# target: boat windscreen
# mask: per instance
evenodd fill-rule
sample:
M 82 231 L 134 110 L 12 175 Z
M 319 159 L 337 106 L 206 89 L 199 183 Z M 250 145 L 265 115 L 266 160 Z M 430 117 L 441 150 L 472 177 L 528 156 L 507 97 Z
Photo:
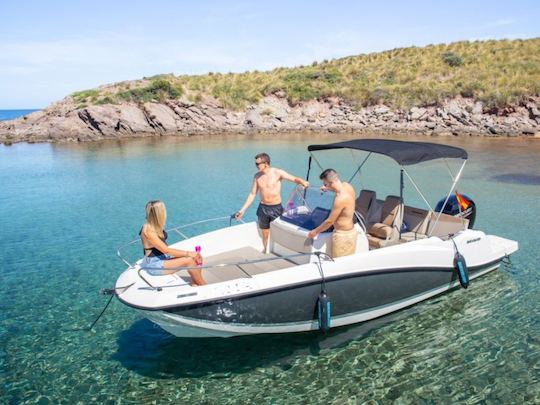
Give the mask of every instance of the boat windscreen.
M 293 193 L 287 202 L 285 210 L 281 217 L 285 221 L 293 224 L 305 229 L 310 230 L 320 225 L 329 216 L 335 195 L 332 191 L 321 192 L 320 188 L 310 187 L 307 189 L 303 189 L 297 188 Z
M 306 206 L 301 206 L 290 210 L 286 211 L 282 214 L 281 219 L 285 221 L 293 224 L 307 230 L 311 230 L 315 228 L 320 225 L 323 221 L 327 219 L 330 213 L 330 210 L 325 208 L 317 207 L 312 211 L 308 210 Z M 333 230 L 330 229 L 325 232 L 330 232 Z

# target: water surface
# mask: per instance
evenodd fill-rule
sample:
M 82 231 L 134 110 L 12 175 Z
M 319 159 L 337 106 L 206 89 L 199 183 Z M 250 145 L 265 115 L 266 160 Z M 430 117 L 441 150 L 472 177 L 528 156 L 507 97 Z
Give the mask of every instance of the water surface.
M 0 121 L 6 120 L 10 120 L 18 118 L 29 114 L 33 112 L 38 111 L 37 109 L 14 109 L 4 110 L 0 109 Z
M 246 197 L 254 170 L 253 155 L 266 150 L 275 164 L 298 176 L 305 176 L 308 144 L 329 142 L 339 138 L 292 136 L 287 137 L 243 137 L 175 139 L 153 139 L 82 144 L 18 144 L 0 147 L 0 310 L 0 397 L 4 403 L 204 403 L 426 403 L 538 403 L 540 399 L 540 280 L 538 269 L 539 222 L 536 214 L 540 197 L 538 160 L 540 141 L 520 139 L 440 138 L 443 142 L 467 148 L 470 158 L 460 190 L 474 199 L 478 208 L 476 228 L 520 241 L 520 250 L 513 258 L 513 267 L 473 281 L 468 290 L 458 290 L 376 322 L 337 329 L 324 336 L 318 333 L 200 340 L 173 337 L 115 300 L 92 332 L 83 331 L 107 303 L 98 293 L 100 288 L 111 287 L 124 266 L 115 256 L 117 246 L 135 237 L 144 219 L 144 204 L 151 199 L 163 199 L 168 207 L 168 226 L 229 214 L 238 209 Z M 383 157 L 374 159 L 360 180 L 363 186 L 377 190 L 380 198 L 399 191 L 399 167 Z M 450 185 L 446 167 L 429 162 L 409 169 L 432 205 L 444 195 Z M 351 174 L 361 155 L 321 153 L 317 157 L 322 166 Z M 421 203 L 409 184 L 404 192 L 407 201 Z M 245 216 L 254 220 L 255 203 Z M 320 169 L 314 164 L 311 179 L 316 179 Z

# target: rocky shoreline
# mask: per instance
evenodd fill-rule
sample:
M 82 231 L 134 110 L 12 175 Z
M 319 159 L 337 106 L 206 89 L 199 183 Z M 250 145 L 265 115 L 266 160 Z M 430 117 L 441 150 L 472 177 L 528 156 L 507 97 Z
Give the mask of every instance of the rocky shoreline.
M 42 110 L 15 120 L 0 122 L 0 143 L 33 142 L 94 141 L 100 140 L 155 136 L 182 136 L 203 134 L 248 133 L 327 132 L 336 133 L 351 132 L 366 133 L 395 133 L 433 136 L 440 135 L 469 136 L 513 136 L 540 137 L 540 97 L 530 97 L 523 103 L 499 109 L 485 107 L 480 101 L 459 97 L 447 100 L 437 106 L 415 107 L 408 110 L 394 109 L 384 105 L 356 108 L 338 98 L 332 97 L 304 102 L 291 106 L 283 93 L 278 91 L 241 111 L 232 111 L 221 106 L 215 99 L 205 98 L 196 104 L 185 100 L 168 100 L 163 102 L 108 104 L 79 107 L 70 96 Z

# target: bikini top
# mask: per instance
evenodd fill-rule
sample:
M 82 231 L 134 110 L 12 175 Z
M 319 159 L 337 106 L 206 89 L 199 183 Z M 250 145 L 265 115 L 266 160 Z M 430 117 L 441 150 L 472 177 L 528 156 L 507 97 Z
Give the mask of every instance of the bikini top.
M 145 256 L 147 251 L 151 251 L 148 257 L 160 256 L 164 254 L 163 252 L 162 252 L 158 249 L 154 247 L 146 248 L 143 247 L 143 253 Z M 163 237 L 158 237 L 164 242 L 167 240 L 168 236 L 167 232 L 163 229 Z M 139 235 L 141 235 L 142 231 L 142 226 L 140 232 L 139 230 Z

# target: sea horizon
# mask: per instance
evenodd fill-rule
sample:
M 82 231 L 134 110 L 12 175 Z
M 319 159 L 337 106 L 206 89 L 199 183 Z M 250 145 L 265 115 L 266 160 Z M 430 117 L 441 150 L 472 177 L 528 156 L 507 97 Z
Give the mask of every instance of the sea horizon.
M 15 119 L 29 114 L 33 112 L 41 110 L 38 108 L 26 108 L 24 109 L 0 109 L 0 121 L 3 121 Z

